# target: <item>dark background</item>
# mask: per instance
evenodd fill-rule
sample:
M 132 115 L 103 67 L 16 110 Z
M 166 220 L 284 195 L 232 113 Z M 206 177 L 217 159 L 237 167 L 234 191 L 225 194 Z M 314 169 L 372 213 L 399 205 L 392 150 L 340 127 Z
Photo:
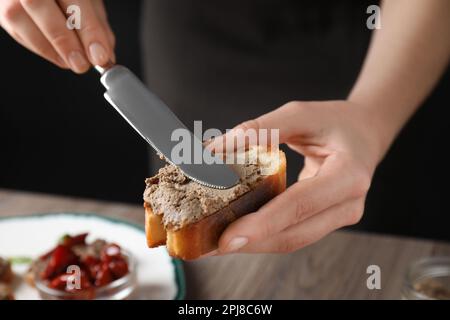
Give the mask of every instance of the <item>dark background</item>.
M 60 70 L 16 44 L 5 32 L 0 30 L 0 45 L 1 94 L 0 103 L 0 188 L 9 188 L 78 196 L 141 204 L 145 177 L 151 173 L 147 145 L 103 99 L 104 90 L 99 82 L 99 76 L 93 71 L 79 77 L 68 71 Z M 366 213 L 358 228 L 374 231 L 450 240 L 450 214 L 447 203 L 448 195 L 449 168 L 446 157 L 449 144 L 449 93 L 450 75 L 447 71 L 438 86 L 402 132 L 385 159 L 378 168 L 368 197 Z M 107 0 L 107 5 L 111 24 L 117 36 L 117 56 L 119 61 L 140 75 L 141 68 L 139 38 L 139 1 L 121 1 Z M 358 57 L 354 65 L 362 63 Z
M 14 41 L 1 28 L 0 35 L 0 69 L 2 73 L 1 82 L 0 117 L 0 139 L 1 143 L 0 160 L 0 187 L 38 191 L 137 203 L 141 202 L 144 185 L 144 179 L 149 173 L 146 144 L 138 135 L 103 98 L 104 89 L 99 81 L 99 74 L 92 70 L 86 74 L 78 76 L 69 71 L 61 70 L 26 50 Z M 139 1 L 106 1 L 110 21 L 117 38 L 117 60 L 140 75 L 140 54 L 138 42 L 139 32 Z

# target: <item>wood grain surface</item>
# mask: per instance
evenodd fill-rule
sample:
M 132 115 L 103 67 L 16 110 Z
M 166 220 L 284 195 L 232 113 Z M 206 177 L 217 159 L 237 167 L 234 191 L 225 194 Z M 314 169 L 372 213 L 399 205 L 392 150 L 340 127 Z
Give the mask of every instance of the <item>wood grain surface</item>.
M 219 257 L 212 257 L 185 263 L 187 298 L 192 299 L 397 299 L 401 298 L 401 289 L 406 270 L 413 261 L 422 257 L 436 255 L 450 256 L 450 244 L 439 242 L 346 231 L 337 231 L 317 243 L 302 250 L 286 255 L 265 254 L 255 255 L 230 255 Z M 143 224 L 144 220 L 144 212 L 143 207 L 117 203 L 0 189 L 0 216 L 6 216 L 53 212 L 92 212 Z M 381 290 L 369 290 L 366 285 L 366 281 L 369 276 L 366 272 L 368 266 L 373 264 L 381 267 Z

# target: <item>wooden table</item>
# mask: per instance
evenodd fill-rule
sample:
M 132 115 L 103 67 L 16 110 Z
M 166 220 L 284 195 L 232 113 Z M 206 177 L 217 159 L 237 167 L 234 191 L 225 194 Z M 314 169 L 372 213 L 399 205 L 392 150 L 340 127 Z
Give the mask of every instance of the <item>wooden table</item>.
M 339 231 L 330 235 L 318 243 L 297 252 L 286 255 L 230 255 L 222 257 L 212 257 L 192 262 L 185 263 L 187 290 L 187 298 L 199 299 L 396 299 L 401 297 L 400 292 L 405 271 L 411 262 L 421 257 L 433 255 L 450 255 L 450 244 L 439 242 L 343 231 Z M 144 220 L 143 207 L 116 203 L 90 200 L 0 189 L 0 216 L 19 215 L 43 212 L 92 212 L 120 218 L 142 224 Z M 369 290 L 366 285 L 368 275 L 366 271 L 367 267 L 374 264 L 381 268 L 381 290 Z

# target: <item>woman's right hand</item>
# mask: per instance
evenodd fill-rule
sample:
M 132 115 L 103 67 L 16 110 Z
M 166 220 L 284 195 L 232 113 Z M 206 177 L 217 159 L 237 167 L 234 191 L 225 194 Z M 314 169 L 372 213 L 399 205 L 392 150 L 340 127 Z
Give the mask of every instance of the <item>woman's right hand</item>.
M 115 60 L 114 54 L 115 38 L 108 22 L 103 0 L 0 0 L 0 25 L 18 42 L 33 52 L 62 68 L 71 69 L 77 73 L 84 73 L 93 65 L 104 65 L 110 60 Z M 66 12 L 68 5 L 76 5 L 80 7 L 81 15 L 81 28 L 70 30 L 66 25 L 67 19 Z

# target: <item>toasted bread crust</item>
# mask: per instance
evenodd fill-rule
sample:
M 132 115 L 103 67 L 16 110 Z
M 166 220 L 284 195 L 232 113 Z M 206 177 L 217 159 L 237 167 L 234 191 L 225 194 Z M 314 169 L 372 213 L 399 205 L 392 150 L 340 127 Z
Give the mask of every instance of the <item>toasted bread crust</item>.
M 250 191 L 233 201 L 226 207 L 194 223 L 188 225 L 176 230 L 171 228 L 165 229 L 162 223 L 162 215 L 153 213 L 151 206 L 147 203 L 144 203 L 145 213 L 145 226 L 148 246 L 151 248 L 166 244 L 168 252 L 171 256 L 187 260 L 195 259 L 217 248 L 219 239 L 222 233 L 229 224 L 244 215 L 255 211 L 270 200 L 285 190 L 286 186 L 286 159 L 283 152 L 279 150 L 279 169 L 275 174 L 268 176 L 260 182 Z

